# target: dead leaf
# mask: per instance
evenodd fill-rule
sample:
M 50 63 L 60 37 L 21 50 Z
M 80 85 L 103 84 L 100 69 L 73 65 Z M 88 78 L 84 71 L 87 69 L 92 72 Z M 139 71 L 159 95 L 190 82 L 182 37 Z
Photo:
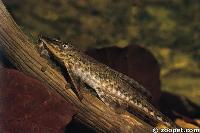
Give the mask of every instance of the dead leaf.
M 180 119 L 176 119 L 175 123 L 179 126 L 183 128 L 199 128 L 199 127 L 191 123 L 185 122 L 184 120 Z
M 61 96 L 54 93 L 37 80 L 27 76 L 20 72 L 16 70 L 12 69 L 1 68 L 0 71 L 0 117 L 0 128 L 2 132 L 12 132 L 28 133 L 42 132 L 55 133 L 64 132 L 65 126 L 71 121 L 72 117 L 75 113 L 71 105 L 64 100 Z
M 112 47 L 111 47 L 99 49 L 91 49 L 86 51 L 86 53 L 94 58 L 99 61 L 122 73 L 129 76 L 137 81 L 145 87 L 152 93 L 153 97 L 153 102 L 155 105 L 158 101 L 160 97 L 161 92 L 160 89 L 160 68 L 156 59 L 155 58 L 149 51 L 142 47 L 137 45 L 130 45 L 124 48 Z

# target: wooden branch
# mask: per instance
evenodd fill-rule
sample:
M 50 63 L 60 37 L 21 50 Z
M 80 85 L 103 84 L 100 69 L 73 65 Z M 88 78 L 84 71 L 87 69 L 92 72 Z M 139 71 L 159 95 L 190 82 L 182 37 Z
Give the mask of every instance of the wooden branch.
M 120 115 L 115 113 L 114 111 L 110 109 L 94 96 L 88 93 L 84 93 L 84 100 L 81 102 L 79 101 L 71 89 L 65 89 L 66 82 L 65 78 L 58 72 L 54 69 L 48 66 L 47 71 L 43 72 L 41 70 L 42 67 L 47 65 L 47 60 L 40 57 L 39 53 L 35 50 L 34 45 L 28 38 L 19 28 L 7 11 L 3 4 L 1 0 L 0 1 L 0 47 L 6 52 L 9 59 L 16 67 L 16 68 L 25 73 L 33 77 L 34 77 L 43 82 L 47 85 L 53 90 L 64 97 L 67 101 L 73 104 L 76 109 L 77 107 L 78 113 L 75 118 L 81 122 L 100 132 L 137 132 L 146 133 L 152 131 L 152 127 L 128 113 L 124 115 Z

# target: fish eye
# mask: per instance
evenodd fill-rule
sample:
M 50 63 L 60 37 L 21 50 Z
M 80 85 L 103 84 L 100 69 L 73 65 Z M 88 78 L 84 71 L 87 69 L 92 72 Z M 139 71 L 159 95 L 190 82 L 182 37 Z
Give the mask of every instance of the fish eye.
M 65 49 L 69 48 L 68 47 L 68 45 L 64 44 L 61 46 Z

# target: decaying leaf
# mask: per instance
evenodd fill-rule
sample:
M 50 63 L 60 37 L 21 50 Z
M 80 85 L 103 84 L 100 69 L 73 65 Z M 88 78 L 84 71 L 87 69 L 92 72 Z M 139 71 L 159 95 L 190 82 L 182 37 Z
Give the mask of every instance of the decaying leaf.
M 38 81 L 25 75 L 17 70 L 11 69 L 1 68 L 0 71 L 0 110 L 1 108 L 0 115 L 0 126 L 1 132 L 21 132 L 19 133 L 44 132 L 52 133 L 59 132 L 63 132 L 65 127 L 71 120 L 75 112 L 71 105 L 64 100 L 61 96 L 57 95 Z
M 89 55 L 101 62 L 122 73 L 129 76 L 137 81 L 145 87 L 152 93 L 153 97 L 152 101 L 155 105 L 157 103 L 161 93 L 160 88 L 160 68 L 157 61 L 153 55 L 149 51 L 142 47 L 137 45 L 130 45 L 124 48 L 115 47 L 111 47 L 99 49 L 91 49 L 85 52 Z
M 189 123 L 181 119 L 176 119 L 175 123 L 179 126 L 183 128 L 200 128 L 200 127 L 197 126 L 191 123 Z

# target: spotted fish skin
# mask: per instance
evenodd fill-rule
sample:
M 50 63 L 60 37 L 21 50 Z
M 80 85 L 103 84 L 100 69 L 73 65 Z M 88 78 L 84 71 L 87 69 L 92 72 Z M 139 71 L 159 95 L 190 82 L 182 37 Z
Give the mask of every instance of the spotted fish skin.
M 144 95 L 145 88 L 140 85 L 135 81 L 127 76 L 125 78 L 131 79 L 131 82 L 135 82 L 132 84 L 122 77 L 124 77 L 124 75 L 118 72 L 88 56 L 81 51 L 77 49 L 73 46 L 71 44 L 62 42 L 59 40 L 46 37 L 40 37 L 40 43 L 49 53 L 54 56 L 54 58 L 69 70 L 77 77 L 81 79 L 85 83 L 95 90 L 100 98 L 105 104 L 114 108 L 121 108 L 131 112 L 137 112 L 143 114 L 143 116 L 147 117 L 152 120 L 156 123 L 162 123 L 169 127 L 174 127 L 174 123 L 168 118 L 161 113 L 153 106 L 149 103 L 147 99 Z M 137 90 L 141 88 L 144 90 Z

